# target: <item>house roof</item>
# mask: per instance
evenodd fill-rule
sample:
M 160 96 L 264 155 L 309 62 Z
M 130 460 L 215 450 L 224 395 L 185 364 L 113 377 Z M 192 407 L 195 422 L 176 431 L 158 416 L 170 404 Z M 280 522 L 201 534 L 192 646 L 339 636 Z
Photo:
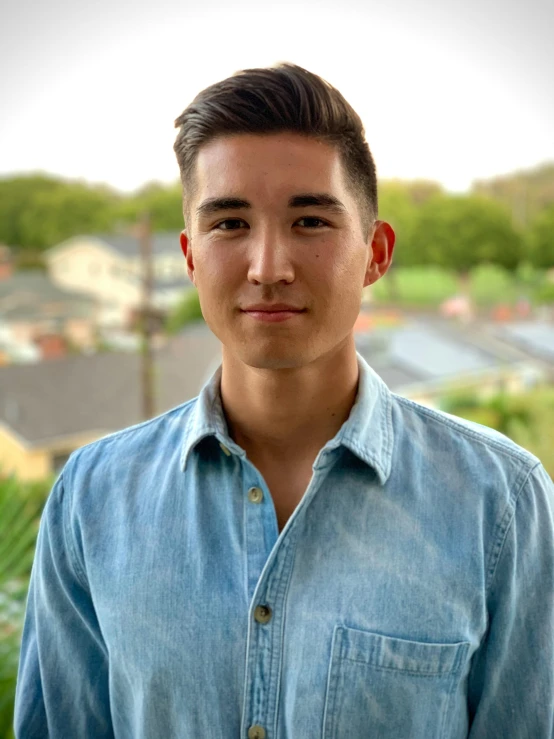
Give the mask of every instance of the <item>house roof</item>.
M 83 301 L 88 302 L 88 299 L 80 293 L 62 289 L 54 284 L 46 273 L 40 270 L 24 270 L 16 272 L 8 278 L 0 281 L 0 299 L 17 294 L 28 294 L 40 299 L 46 300 L 67 301 Z
M 512 354 L 509 350 L 492 345 L 490 341 L 471 328 L 462 328 L 440 320 L 436 321 L 422 319 L 411 321 L 398 327 L 358 334 L 356 340 L 357 348 L 392 391 L 402 393 L 409 385 L 427 386 L 431 387 L 453 379 L 471 376 L 520 364 L 523 357 Z
M 115 251 L 121 256 L 128 258 L 139 257 L 141 253 L 139 240 L 136 236 L 124 234 L 83 234 L 71 238 L 53 247 L 46 252 L 52 255 L 84 240 L 88 242 L 96 242 Z M 153 256 L 175 255 L 180 253 L 179 237 L 181 232 L 157 232 L 152 235 L 152 252 Z
M 551 363 L 554 363 L 554 324 L 543 321 L 523 321 L 521 322 L 508 323 L 497 327 L 496 332 L 498 337 L 526 351 L 530 354 Z
M 90 315 L 94 308 L 94 300 L 80 293 L 64 290 L 54 285 L 46 274 L 38 270 L 17 272 L 7 279 L 0 280 L 0 320 L 33 320 L 51 318 L 86 317 Z
M 57 438 L 92 432 L 107 433 L 141 422 L 141 363 L 139 354 L 124 352 L 113 352 L 87 356 L 79 355 L 28 365 L 12 365 L 0 368 L 0 422 L 12 429 L 14 433 L 31 445 L 50 442 Z M 156 353 L 155 371 L 157 396 L 156 413 L 162 413 L 196 396 L 209 374 L 219 363 L 221 354 L 220 343 L 209 330 L 185 332 Z

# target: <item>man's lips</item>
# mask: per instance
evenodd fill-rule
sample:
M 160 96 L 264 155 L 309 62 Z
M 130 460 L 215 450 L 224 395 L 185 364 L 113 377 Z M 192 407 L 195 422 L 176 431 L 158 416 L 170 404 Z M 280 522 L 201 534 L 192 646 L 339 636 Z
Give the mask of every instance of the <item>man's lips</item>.
M 280 322 L 288 320 L 304 312 L 304 309 L 300 309 L 286 304 L 276 304 L 272 305 L 253 305 L 241 310 L 255 320 L 266 322 Z

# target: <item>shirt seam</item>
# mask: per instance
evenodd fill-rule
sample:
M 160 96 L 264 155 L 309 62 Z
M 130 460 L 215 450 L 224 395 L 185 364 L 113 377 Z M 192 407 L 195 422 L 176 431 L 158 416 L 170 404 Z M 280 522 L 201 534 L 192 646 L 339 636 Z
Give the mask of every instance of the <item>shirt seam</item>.
M 486 599 L 488 600 L 495 584 L 494 580 L 498 569 L 498 565 L 505 547 L 506 540 L 509 532 L 513 525 L 517 510 L 517 506 L 523 490 L 528 482 L 531 475 L 542 465 L 539 462 L 531 468 L 523 478 L 512 503 L 512 500 L 507 504 L 507 508 L 501 522 L 498 527 L 500 530 L 499 539 L 493 550 L 491 557 L 491 562 L 488 569 L 490 570 L 490 582 L 486 589 Z
M 462 423 L 436 412 L 399 395 L 394 395 L 395 399 L 401 404 L 426 416 L 457 431 L 461 434 L 473 440 L 482 442 L 498 451 L 503 453 L 512 459 L 525 463 L 537 463 L 536 458 L 529 452 L 512 447 L 498 440 L 485 435 L 465 426 Z M 534 470 L 534 465 L 529 471 Z
M 89 590 L 88 583 L 86 575 L 79 562 L 73 540 L 71 532 L 68 527 L 68 521 L 69 511 L 66 511 L 66 506 L 70 495 L 69 486 L 66 486 L 62 473 L 60 476 L 60 482 L 62 486 L 63 493 L 62 504 L 62 517 L 65 542 L 72 561 L 74 572 L 81 586 L 88 592 Z

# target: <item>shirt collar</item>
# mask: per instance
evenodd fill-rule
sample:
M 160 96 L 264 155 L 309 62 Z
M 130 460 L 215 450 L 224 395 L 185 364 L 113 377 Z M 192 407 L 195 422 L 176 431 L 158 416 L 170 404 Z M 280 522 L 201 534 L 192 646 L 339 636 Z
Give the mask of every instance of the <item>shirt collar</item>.
M 359 382 L 357 397 L 348 419 L 334 437 L 325 445 L 324 450 L 332 450 L 341 444 L 362 460 L 375 469 L 382 485 L 386 482 L 391 472 L 393 443 L 392 404 L 391 393 L 385 384 L 358 352 Z M 230 438 L 221 402 L 220 389 L 222 366 L 220 365 L 201 390 L 188 419 L 181 459 L 181 468 L 184 472 L 191 451 L 206 436 L 215 436 L 224 450 L 245 458 L 247 453 Z

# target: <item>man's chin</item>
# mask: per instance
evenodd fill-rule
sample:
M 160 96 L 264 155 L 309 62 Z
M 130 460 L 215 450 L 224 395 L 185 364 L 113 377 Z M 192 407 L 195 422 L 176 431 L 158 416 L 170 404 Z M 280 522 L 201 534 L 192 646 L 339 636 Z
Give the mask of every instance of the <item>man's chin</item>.
M 277 370 L 290 370 L 299 368 L 304 366 L 310 362 L 310 358 L 305 350 L 298 348 L 296 350 L 291 347 L 277 347 L 278 342 L 264 347 L 251 345 L 238 348 L 227 347 L 231 354 L 242 363 L 252 368 L 258 369 Z

